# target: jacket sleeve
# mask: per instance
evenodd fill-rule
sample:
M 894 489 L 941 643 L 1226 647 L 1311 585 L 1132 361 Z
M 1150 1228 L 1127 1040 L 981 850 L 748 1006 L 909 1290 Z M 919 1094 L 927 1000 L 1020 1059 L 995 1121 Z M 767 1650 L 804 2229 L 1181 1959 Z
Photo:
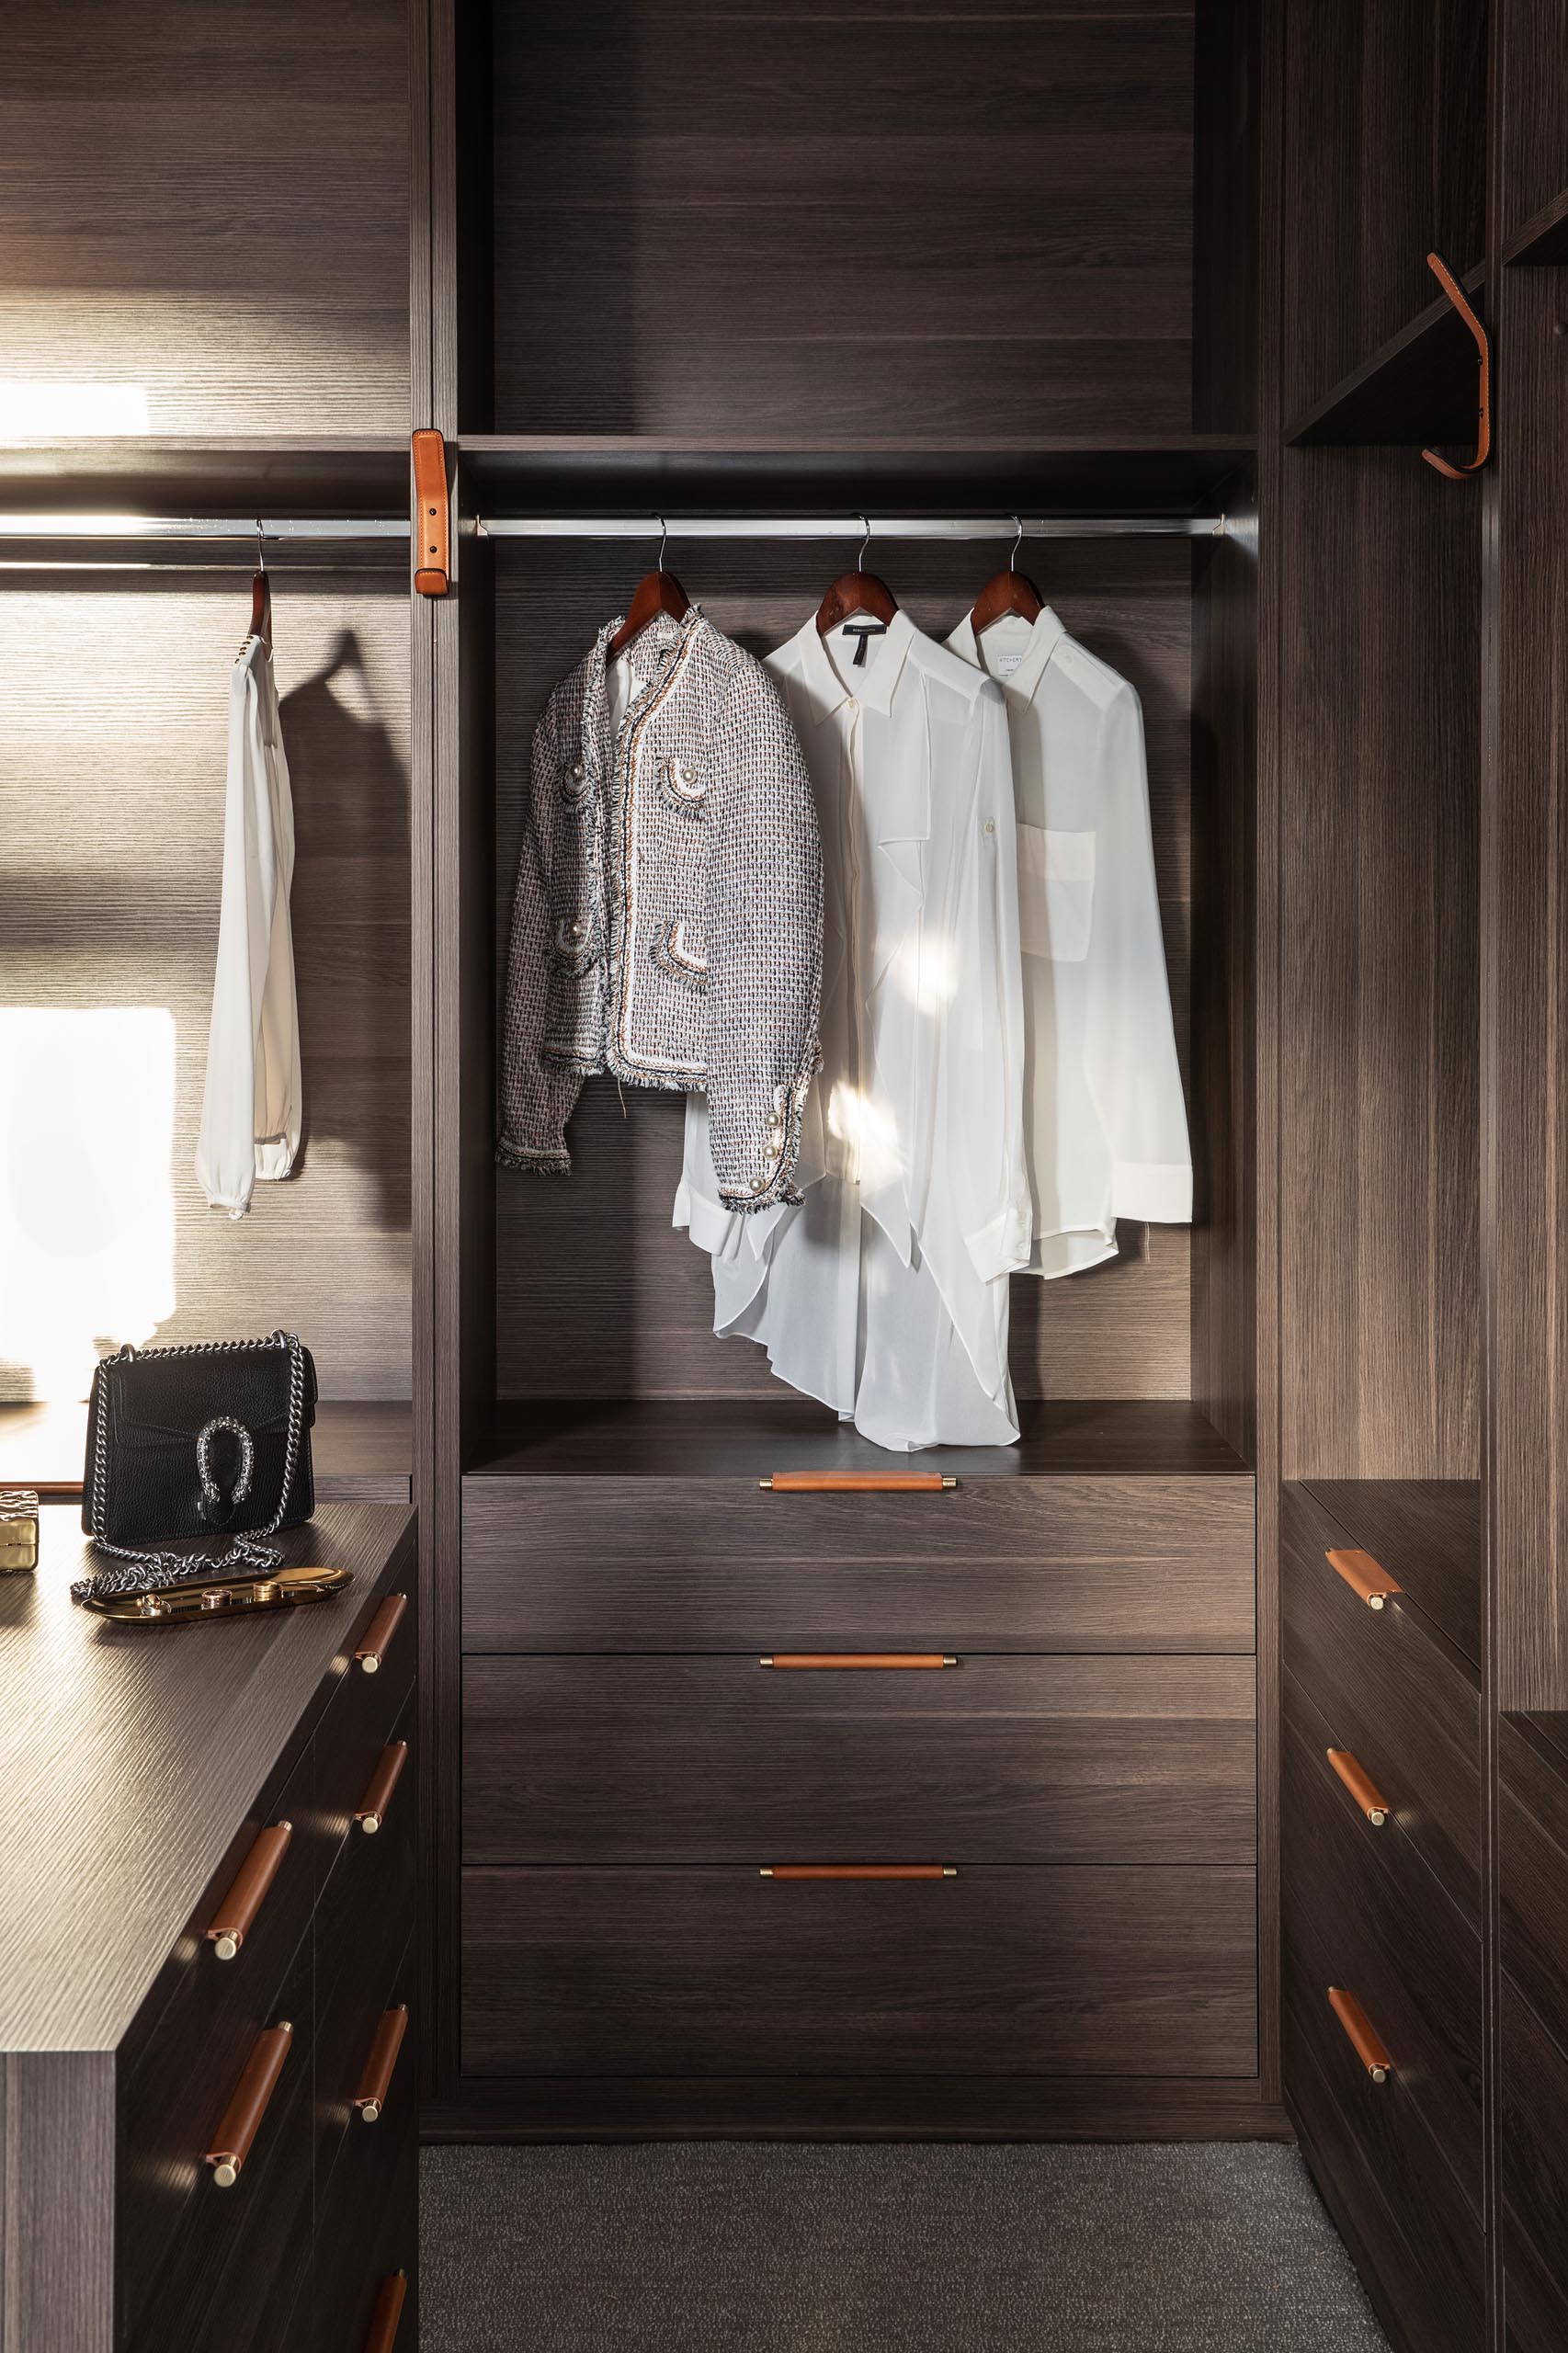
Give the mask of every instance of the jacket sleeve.
M 549 892 L 551 824 L 558 790 L 561 748 L 553 703 L 542 715 L 533 737 L 529 804 L 523 831 L 514 899 L 503 1016 L 501 1131 L 495 1156 L 503 1165 L 535 1173 L 569 1174 L 571 1163 L 563 1129 L 581 1090 L 581 1074 L 547 1065 L 542 1056 L 551 1001 L 552 939 Z
M 1010 748 L 1004 697 L 991 681 L 979 697 L 979 766 L 973 805 L 973 877 L 964 897 L 954 1006 L 961 1009 L 961 1026 L 952 1046 L 950 1142 L 954 1155 L 965 1244 L 977 1274 L 986 1282 L 1028 1264 L 1032 1217 L 1024 1142 L 1024 1027 L 1016 825 Z
M 823 942 L 822 861 L 816 813 L 804 757 L 778 693 L 760 665 L 744 655 L 724 700 L 710 747 L 708 865 L 704 925 L 708 957 L 706 1064 L 711 1154 L 721 1198 L 730 1209 L 748 1212 L 800 1198 L 793 1187 L 804 1102 L 817 1063 Z
M 1125 684 L 1106 707 L 1097 746 L 1096 863 L 1086 974 L 1085 1073 L 1112 1160 L 1112 1210 L 1115 1217 L 1146 1222 L 1187 1223 L 1192 1215 L 1192 1177 L 1189 1138 L 1175 1037 L 1153 851 L 1142 721 L 1137 693 Z

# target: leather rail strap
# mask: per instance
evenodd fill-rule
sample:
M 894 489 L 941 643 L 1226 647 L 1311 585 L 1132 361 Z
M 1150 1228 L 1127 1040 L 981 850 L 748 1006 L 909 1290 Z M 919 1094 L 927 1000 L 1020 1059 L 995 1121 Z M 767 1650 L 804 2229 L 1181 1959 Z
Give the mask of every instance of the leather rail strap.
M 449 506 L 446 452 L 443 436 L 434 429 L 421 429 L 412 435 L 414 486 L 413 530 L 415 553 L 415 585 L 419 594 L 431 597 L 446 595 L 449 585 Z

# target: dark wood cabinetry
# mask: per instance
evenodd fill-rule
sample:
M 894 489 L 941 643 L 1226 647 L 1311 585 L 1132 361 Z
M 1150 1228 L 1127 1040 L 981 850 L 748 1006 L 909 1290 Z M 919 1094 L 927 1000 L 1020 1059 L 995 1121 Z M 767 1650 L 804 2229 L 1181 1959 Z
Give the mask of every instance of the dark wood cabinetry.
M 400 2005 L 416 2020 L 415 1845 L 418 1768 L 411 1759 L 378 1832 L 367 1836 L 355 1815 L 382 1748 L 414 1734 L 415 1545 L 406 1508 L 336 1505 L 286 1541 L 291 1559 L 330 1560 L 355 1578 L 340 1599 L 240 1624 L 163 1632 L 108 1625 L 73 1608 L 64 1588 L 83 1552 L 71 1513 L 48 1512 L 38 1574 L 0 1584 L 0 1678 L 5 1682 L 6 1772 L 17 1813 L 0 1876 L 0 2112 L 5 2124 L 0 2206 L 6 2255 L 3 2343 L 21 2353 L 284 2352 L 360 2353 L 363 2313 L 387 2277 L 403 2273 L 414 2341 L 417 2030 L 409 2023 L 380 2114 L 365 2123 L 358 2107 L 380 2021 Z M 233 1922 L 230 1891 L 259 1838 L 286 1823 L 288 1843 L 251 1918 L 222 1944 L 210 1930 Z M 381 1600 L 394 1592 L 410 1600 L 379 1675 L 361 1673 L 353 1655 Z M 267 2052 L 282 2062 L 240 2115 L 235 2094 Z M 215 2157 L 241 2160 L 230 2187 Z M 28 1701 L 41 1688 L 51 1696 L 45 1716 Z

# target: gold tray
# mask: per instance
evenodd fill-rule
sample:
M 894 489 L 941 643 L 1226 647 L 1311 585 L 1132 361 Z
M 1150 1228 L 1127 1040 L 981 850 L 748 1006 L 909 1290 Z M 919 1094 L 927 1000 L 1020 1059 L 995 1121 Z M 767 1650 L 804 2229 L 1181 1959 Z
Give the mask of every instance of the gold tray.
M 343 1590 L 352 1581 L 348 1573 L 337 1568 L 293 1566 L 268 1574 L 192 1584 L 169 1590 L 85 1600 L 85 1607 L 117 1622 L 165 1625 L 193 1622 L 237 1614 L 298 1607 L 322 1601 Z

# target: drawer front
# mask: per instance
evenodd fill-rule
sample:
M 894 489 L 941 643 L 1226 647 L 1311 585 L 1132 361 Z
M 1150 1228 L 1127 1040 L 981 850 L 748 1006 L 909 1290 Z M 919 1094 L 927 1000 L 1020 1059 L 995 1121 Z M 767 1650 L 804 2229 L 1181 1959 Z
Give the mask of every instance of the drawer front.
M 1509 2342 L 1525 2353 L 1560 2353 L 1568 2340 L 1568 2149 L 1564 2146 L 1563 2120 L 1568 2115 L 1568 2054 L 1547 2029 L 1517 1983 L 1505 1970 L 1501 1986 L 1502 2183 L 1506 2299 Z
M 1354 1804 L 1327 1764 L 1325 1726 L 1291 1678 L 1286 1677 L 1282 1770 L 1283 1933 L 1309 1984 L 1348 1987 L 1359 1999 L 1394 2060 L 1394 2075 L 1382 2090 L 1387 2109 L 1415 2109 L 1406 2139 L 1412 2173 L 1423 2179 L 1436 2168 L 1453 2173 L 1478 2216 L 1483 2205 L 1482 2037 L 1482 1952 L 1479 1939 L 1397 1827 L 1397 1819 L 1374 1829 Z M 1439 2204 L 1449 2195 L 1448 2180 L 1428 2184 L 1428 2194 Z
M 483 1478 L 465 1482 L 463 1515 L 463 1643 L 469 1652 L 661 1652 L 897 1649 L 983 1653 L 1050 1651 L 1249 1652 L 1254 1648 L 1254 1489 L 1251 1478 L 973 1478 L 938 1494 L 804 1494 L 760 1492 L 755 1480 Z
M 1504 1720 L 1499 1726 L 1499 1851 L 1501 1957 L 1503 1965 L 1557 2043 L 1568 2050 L 1568 1759 L 1559 1764 L 1554 1747 Z
M 416 1894 L 416 1780 L 414 1745 L 415 1701 L 411 1694 L 392 1734 L 410 1742 L 410 1756 L 380 1830 L 372 1836 L 355 1828 L 336 1859 L 316 1920 L 317 2038 L 316 2079 L 318 2180 L 324 2177 L 351 2123 L 352 2105 L 378 2024 L 393 1999 L 392 1985 L 414 1929 Z M 397 2063 L 397 2082 L 406 2091 L 411 2086 L 412 2036 L 407 2035 Z
M 353 1829 L 355 1814 L 414 1685 L 417 1650 L 417 1618 L 411 1574 L 398 1589 L 407 1591 L 407 1607 L 378 1671 L 369 1675 L 353 1660 L 354 1646 L 380 1606 L 370 1600 L 358 1616 L 356 1635 L 347 1643 L 345 1670 L 315 1735 L 317 1814 L 329 1861 Z
M 221 2189 L 203 2159 L 256 2036 L 250 2035 L 233 2075 L 186 2142 L 185 2155 L 192 2189 L 137 2313 L 123 2323 L 127 2353 L 222 2353 L 222 2347 L 253 2353 L 283 2346 L 285 2325 L 302 2267 L 309 2262 L 312 2221 L 312 2109 L 313 1986 L 311 1946 L 308 1937 L 264 2023 L 288 2018 L 294 2029 L 290 2050 L 237 2183 Z M 138 2265 L 138 2251 L 122 2237 L 118 2265 L 122 2278 Z
M 1448 2202 L 1435 2201 L 1409 2168 L 1398 2110 L 1382 2097 L 1394 2084 L 1371 2085 L 1316 1984 L 1308 1980 L 1288 1949 L 1283 1971 L 1282 2039 L 1287 2094 L 1306 2157 L 1332 2213 L 1360 2259 L 1380 2306 L 1391 2310 L 1411 2353 L 1483 2353 L 1485 2338 L 1485 2257 L 1482 2225 L 1456 2186 Z
M 1255 1673 L 1251 1658 L 968 1657 L 950 1669 L 764 1669 L 756 1655 L 698 1658 L 494 1656 L 466 1661 L 463 1721 L 464 1859 L 473 1863 L 766 1862 L 769 1860 L 1250 1863 L 1256 1859 Z
M 119 2100 L 119 2163 L 117 2224 L 121 2251 L 118 2293 L 122 2330 L 139 2318 L 187 2206 L 212 2192 L 199 2158 L 260 2032 L 290 2009 L 283 1991 L 309 1930 L 312 1910 L 324 1868 L 324 1847 L 313 1800 L 313 1749 L 308 1749 L 285 1785 L 249 1814 L 179 1945 L 180 1976 L 147 2034 L 132 2038 L 137 2050 L 122 2079 Z M 261 1831 L 283 1820 L 292 1824 L 289 1846 L 237 1954 L 222 1961 L 205 1934 Z
M 1325 1721 L 1335 1745 L 1353 1751 L 1397 1811 L 1401 1827 L 1475 1927 L 1480 1919 L 1480 1702 L 1473 1677 L 1414 1610 L 1393 1598 L 1379 1612 L 1369 1608 L 1331 1567 L 1325 1554 L 1345 1541 L 1336 1523 L 1298 1494 L 1287 1492 L 1283 1524 L 1282 1597 L 1284 1662 Z
M 417 2029 L 412 2012 L 415 1997 L 416 1942 L 411 1936 L 381 1983 L 375 2006 L 378 2013 L 398 2002 L 410 2006 L 411 2019 L 399 2053 L 386 2105 L 373 2124 L 357 2120 L 341 2134 L 331 2163 L 317 2172 L 317 2248 L 311 2326 L 301 2331 L 302 2341 L 324 2353 L 359 2353 L 381 2279 L 388 2272 L 404 2269 L 412 2281 L 416 2263 Z M 413 2347 L 417 2338 L 415 2313 L 405 2307 L 397 2341 Z
M 1004 2074 L 1249 2076 L 1256 2072 L 1256 1886 L 1251 1870 L 1140 1867 L 960 1870 L 956 1879 L 781 1881 L 742 1869 L 477 1869 L 462 1874 L 462 2063 L 468 2073 L 701 2075 Z

